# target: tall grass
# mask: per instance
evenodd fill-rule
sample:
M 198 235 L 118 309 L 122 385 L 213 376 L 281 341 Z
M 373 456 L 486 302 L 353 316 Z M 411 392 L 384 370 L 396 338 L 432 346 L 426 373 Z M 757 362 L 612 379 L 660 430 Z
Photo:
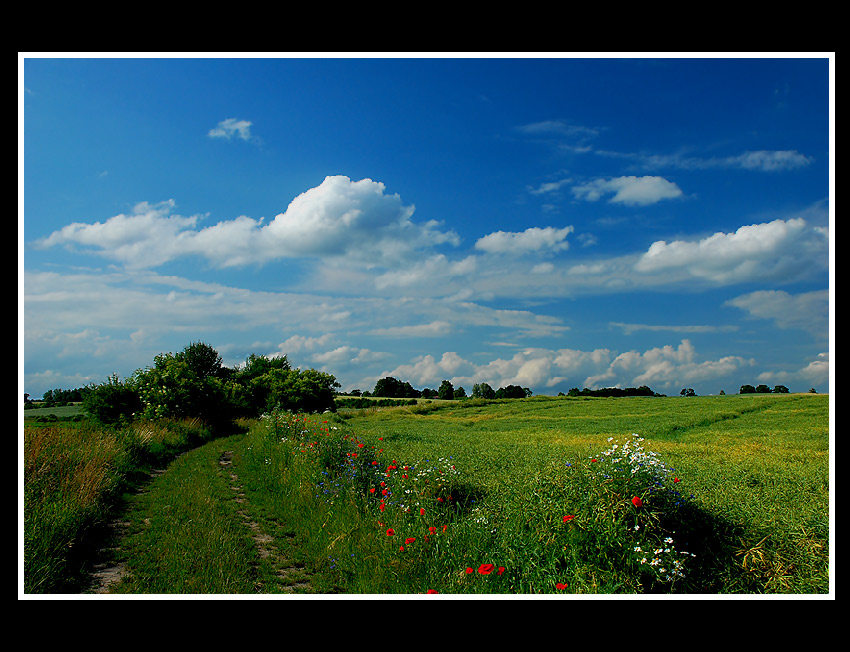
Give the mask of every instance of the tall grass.
M 151 465 L 160 463 L 209 436 L 207 428 L 198 420 L 140 424 L 122 429 L 106 429 L 84 422 L 75 425 L 43 427 L 24 426 L 24 589 L 25 593 L 55 593 L 78 592 L 86 579 L 86 566 L 98 541 L 98 530 L 109 518 L 124 492 L 140 479 Z
M 238 461 L 251 500 L 301 536 L 318 566 L 334 579 L 336 590 L 353 593 L 548 593 L 826 593 L 829 585 L 827 397 L 777 397 L 682 399 L 562 399 L 457 405 L 435 410 L 394 410 L 343 419 L 270 415 L 249 434 Z

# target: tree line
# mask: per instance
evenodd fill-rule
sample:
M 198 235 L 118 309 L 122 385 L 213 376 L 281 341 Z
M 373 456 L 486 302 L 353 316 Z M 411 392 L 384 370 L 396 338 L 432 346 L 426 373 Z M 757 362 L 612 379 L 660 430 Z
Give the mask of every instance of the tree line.
M 443 380 L 438 389 L 425 388 L 421 390 L 414 389 L 409 382 L 392 377 L 384 377 L 377 381 L 375 387 L 371 392 L 367 391 L 354 390 L 350 393 L 354 396 L 369 396 L 387 398 L 412 399 L 420 398 L 450 400 L 467 398 L 466 390 L 462 386 L 455 388 L 449 380 Z M 515 385 L 510 385 L 494 390 L 488 383 L 478 383 L 473 385 L 471 397 L 488 399 L 501 398 L 525 398 L 532 395 L 532 390 Z
M 275 408 L 301 412 L 321 412 L 334 409 L 334 394 L 339 385 L 333 375 L 311 369 L 292 368 L 286 356 L 270 358 L 254 354 L 249 355 L 245 363 L 231 368 L 223 365 L 221 357 L 213 347 L 201 342 L 193 342 L 177 353 L 165 353 L 156 356 L 152 366 L 137 370 L 123 382 L 114 374 L 103 383 L 90 385 L 80 393 L 84 410 L 94 419 L 104 424 L 112 425 L 139 419 L 180 418 L 199 417 L 212 427 L 227 426 L 240 417 L 256 417 Z

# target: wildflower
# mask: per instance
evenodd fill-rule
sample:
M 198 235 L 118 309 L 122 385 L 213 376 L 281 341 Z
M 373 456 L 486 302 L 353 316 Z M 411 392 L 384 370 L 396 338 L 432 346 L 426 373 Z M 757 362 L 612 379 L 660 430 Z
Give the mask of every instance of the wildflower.
M 420 508 L 420 515 L 424 515 L 425 514 L 425 510 L 424 508 Z
M 467 567 L 465 571 L 467 575 L 468 574 L 472 574 L 473 573 L 473 569 L 471 567 Z
M 576 517 L 573 515 L 565 515 L 563 518 L 563 522 L 566 523 L 574 519 Z
M 493 572 L 496 567 L 492 564 L 481 564 L 478 569 L 479 574 L 487 575 Z
M 634 506 L 639 508 L 643 506 L 643 503 L 640 497 L 636 496 L 632 498 L 632 502 Z
M 426 594 L 437 594 L 440 593 L 436 590 L 432 589 L 428 589 L 426 592 Z
M 395 533 L 393 529 L 394 528 L 388 528 L 386 532 L 386 535 L 389 536 L 393 536 Z
M 409 544 L 408 545 L 414 542 L 415 541 L 415 537 L 410 537 L 405 540 L 405 544 Z
M 568 585 L 565 583 L 556 583 L 556 589 L 559 590 L 564 590 L 566 589 Z
M 505 567 L 501 566 L 500 566 L 497 571 L 497 575 L 502 575 L 505 571 Z
M 437 528 L 434 526 L 432 526 L 428 528 L 430 534 L 434 535 L 437 531 Z

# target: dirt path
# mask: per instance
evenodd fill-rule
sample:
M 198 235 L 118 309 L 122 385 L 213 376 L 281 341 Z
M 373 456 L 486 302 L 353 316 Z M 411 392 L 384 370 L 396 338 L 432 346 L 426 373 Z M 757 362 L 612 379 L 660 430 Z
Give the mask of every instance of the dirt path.
M 260 524 L 251 518 L 246 505 L 236 511 L 244 524 L 250 531 L 260 557 L 270 561 L 281 584 L 280 589 L 285 593 L 314 593 L 309 574 L 301 563 L 295 561 L 292 552 L 295 537 L 289 536 L 278 542 L 270 535 L 264 531 Z M 103 547 L 99 551 L 92 565 L 90 586 L 82 593 L 89 594 L 109 594 L 111 588 L 125 577 L 128 571 L 125 563 L 119 560 L 122 540 L 132 524 L 120 515 L 107 524 Z M 235 501 L 240 504 L 245 504 L 247 500 L 232 465 L 233 451 L 227 450 L 222 453 L 219 459 L 219 472 L 229 484 L 235 496 Z M 136 494 L 144 493 L 148 484 L 164 473 L 166 469 L 155 469 L 150 472 L 148 481 Z M 255 588 L 258 593 L 263 593 L 265 587 L 259 582 Z
M 288 593 L 312 593 L 313 589 L 309 574 L 301 563 L 294 561 L 291 552 L 294 537 L 290 536 L 282 542 L 276 540 L 262 529 L 261 525 L 252 519 L 245 509 L 239 509 L 238 513 L 246 526 L 252 532 L 252 536 L 261 558 L 270 559 L 281 582 L 283 592 Z M 233 451 L 224 451 L 219 459 L 221 470 L 229 475 L 230 485 L 236 496 L 236 502 L 242 504 L 246 503 L 246 497 L 239 483 L 239 479 L 232 466 Z M 263 588 L 260 584 L 256 589 L 261 593 Z

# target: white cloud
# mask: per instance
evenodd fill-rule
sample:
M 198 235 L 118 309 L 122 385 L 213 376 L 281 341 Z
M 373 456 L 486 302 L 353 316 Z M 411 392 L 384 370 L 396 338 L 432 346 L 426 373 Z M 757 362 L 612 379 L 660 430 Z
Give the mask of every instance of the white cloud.
M 778 219 L 768 223 L 743 226 L 733 233 L 718 232 L 699 241 L 655 241 L 635 264 L 634 270 L 645 273 L 682 271 L 688 275 L 719 282 L 730 282 L 760 279 L 785 279 L 824 269 L 828 260 L 827 255 L 828 237 L 822 229 L 810 228 L 803 218 L 793 218 L 786 221 Z
M 136 205 L 131 214 L 120 214 L 101 222 L 91 224 L 73 223 L 36 242 L 36 246 L 44 248 L 60 245 L 94 247 L 107 257 L 122 261 L 132 267 L 149 267 L 161 265 L 179 254 L 181 242 L 185 240 L 189 229 L 199 221 L 199 216 L 185 217 L 169 214 L 175 205 L 173 199 L 156 204 L 142 202 Z
M 42 248 L 62 244 L 91 246 L 100 254 L 136 268 L 153 267 L 184 255 L 199 255 L 222 267 L 252 265 L 283 258 L 323 257 L 331 259 L 346 259 L 367 266 L 408 264 L 423 250 L 445 243 L 457 245 L 460 238 L 453 232 L 442 232 L 435 221 L 418 224 L 410 221 L 415 207 L 403 205 L 398 194 L 386 195 L 384 184 L 367 179 L 354 182 L 343 176 L 333 176 L 292 200 L 285 212 L 278 215 L 269 223 L 243 216 L 197 230 L 192 230 L 200 218 L 169 215 L 175 203 L 170 201 L 154 206 L 142 203 L 132 215 L 118 215 L 101 224 L 71 224 L 38 243 Z
M 649 349 L 643 352 L 632 350 L 615 355 L 610 349 L 582 350 L 533 348 L 517 352 L 510 358 L 497 358 L 485 363 L 474 363 L 453 352 L 444 353 L 439 361 L 432 355 L 421 356 L 409 364 L 399 366 L 383 373 L 411 383 L 416 387 L 432 386 L 446 379 L 456 387 L 463 386 L 469 391 L 474 384 L 485 382 L 495 388 L 516 385 L 530 388 L 537 393 L 545 393 L 545 389 L 559 385 L 591 388 L 610 387 L 635 387 L 646 385 L 657 391 L 679 390 L 681 384 L 697 385 L 702 382 L 713 381 L 736 374 L 742 369 L 753 365 L 755 361 L 736 356 L 725 356 L 715 360 L 700 360 L 698 354 L 689 340 L 682 340 L 678 347 L 668 346 Z
M 726 304 L 745 310 L 753 317 L 773 320 L 778 327 L 786 329 L 791 328 L 807 331 L 818 337 L 828 338 L 829 290 L 822 290 L 792 295 L 782 290 L 765 290 L 754 292 L 736 297 L 727 301 Z
M 755 360 L 748 360 L 738 356 L 726 356 L 717 360 L 698 362 L 695 349 L 690 341 L 682 340 L 678 348 L 669 345 L 653 348 L 641 353 L 637 351 L 628 351 L 617 356 L 603 372 L 587 378 L 585 382 L 589 388 L 608 386 L 636 386 L 647 385 L 658 391 L 656 388 L 668 389 L 680 383 L 697 383 L 719 378 L 730 374 L 743 367 L 755 364 Z
M 250 128 L 253 124 L 249 121 L 233 118 L 229 118 L 218 123 L 216 127 L 212 129 L 208 132 L 208 136 L 212 138 L 223 138 L 230 140 L 235 136 L 243 140 L 250 140 L 251 136 Z
M 569 247 L 566 237 L 575 229 L 571 225 L 560 229 L 549 227 L 542 228 L 532 227 L 521 232 L 509 232 L 499 231 L 491 233 L 479 239 L 475 244 L 475 249 L 491 253 L 505 253 L 518 254 L 555 252 L 565 250 Z
M 614 203 L 620 203 L 630 205 L 649 205 L 665 199 L 670 199 L 682 196 L 682 191 L 676 184 L 658 176 L 624 176 L 610 179 L 597 179 L 591 182 L 573 187 L 573 193 L 576 198 L 591 201 L 597 201 L 606 195 L 613 194 L 609 202 Z

